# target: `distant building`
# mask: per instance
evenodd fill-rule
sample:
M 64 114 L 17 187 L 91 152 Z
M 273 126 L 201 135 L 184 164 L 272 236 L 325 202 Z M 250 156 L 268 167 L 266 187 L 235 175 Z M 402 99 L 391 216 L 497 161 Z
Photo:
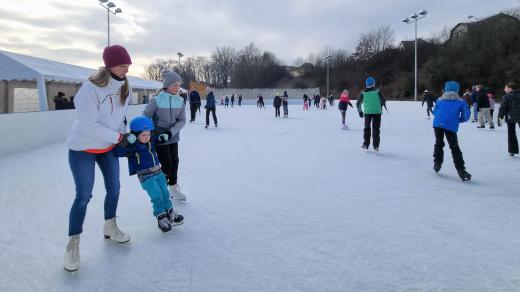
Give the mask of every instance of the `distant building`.
M 520 20 L 513 16 L 504 13 L 500 13 L 495 15 L 475 22 L 463 23 L 458 24 L 451 30 L 450 35 L 448 42 L 454 40 L 459 39 L 465 35 L 468 31 L 475 27 L 503 22 L 509 25 L 520 25 Z
M 399 46 L 400 49 L 414 49 L 415 45 L 415 40 L 409 40 L 405 41 L 401 41 L 401 42 Z M 428 44 L 428 42 L 423 39 L 419 38 L 417 40 L 418 47 L 425 44 Z
M 304 73 L 304 71 L 302 67 L 286 66 L 285 68 L 287 72 L 288 72 L 291 77 L 296 78 L 301 77 Z

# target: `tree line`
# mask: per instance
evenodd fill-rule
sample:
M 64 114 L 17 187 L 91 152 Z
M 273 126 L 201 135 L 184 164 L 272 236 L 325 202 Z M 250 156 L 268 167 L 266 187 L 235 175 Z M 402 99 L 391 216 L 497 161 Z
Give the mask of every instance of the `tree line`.
M 262 50 L 252 43 L 239 50 L 229 47 L 217 47 L 209 57 L 201 56 L 188 57 L 180 63 L 174 59 L 159 59 L 145 67 L 145 78 L 161 81 L 160 72 L 167 69 L 179 72 L 184 80 L 193 80 L 206 83 L 217 88 L 271 88 L 275 87 L 298 88 L 320 87 L 323 94 L 326 90 L 327 62 L 330 70 L 330 92 L 338 96 L 345 87 L 355 95 L 362 89 L 367 76 L 374 76 L 386 97 L 393 99 L 413 99 L 414 79 L 414 41 L 404 41 L 396 45 L 393 29 L 389 26 L 382 26 L 361 34 L 357 45 L 352 52 L 328 46 L 305 57 L 297 57 L 294 63 L 302 72 L 301 76 L 292 77 L 282 62 L 271 52 Z M 425 39 L 418 39 L 419 91 L 427 89 L 435 94 L 440 94 L 443 83 L 448 80 L 457 80 L 463 87 L 468 88 L 476 84 L 483 84 L 490 90 L 498 93 L 506 82 L 520 81 L 520 14 L 518 9 L 505 14 L 501 13 L 474 23 L 469 24 L 462 34 L 453 36 L 447 28 Z

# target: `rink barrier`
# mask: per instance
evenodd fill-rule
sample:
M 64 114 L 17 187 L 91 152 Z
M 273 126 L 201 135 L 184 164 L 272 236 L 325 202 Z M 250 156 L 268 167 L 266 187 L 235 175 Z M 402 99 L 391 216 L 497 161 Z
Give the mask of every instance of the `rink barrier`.
M 0 114 L 0 136 L 3 137 L 0 146 L 0 156 L 22 151 L 34 149 L 45 145 L 64 142 L 70 129 L 72 124 L 76 117 L 76 110 L 59 110 L 57 111 L 49 111 Z M 141 114 L 146 105 L 130 105 L 127 114 L 127 119 L 130 120 L 134 117 Z

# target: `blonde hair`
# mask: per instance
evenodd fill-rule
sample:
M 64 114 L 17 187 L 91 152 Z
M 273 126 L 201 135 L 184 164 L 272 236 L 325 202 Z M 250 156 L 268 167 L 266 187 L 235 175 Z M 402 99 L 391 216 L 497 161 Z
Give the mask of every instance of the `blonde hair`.
M 99 87 L 105 87 L 107 86 L 111 76 L 111 71 L 104 67 L 100 67 L 97 72 L 90 76 L 88 80 L 94 84 Z M 124 79 L 124 83 L 122 87 L 121 85 L 120 92 L 120 100 L 122 106 L 126 103 L 126 100 L 129 95 L 129 88 L 128 79 L 125 75 Z
M 348 96 L 349 95 L 349 91 L 346 89 L 344 89 L 342 93 L 347 95 Z

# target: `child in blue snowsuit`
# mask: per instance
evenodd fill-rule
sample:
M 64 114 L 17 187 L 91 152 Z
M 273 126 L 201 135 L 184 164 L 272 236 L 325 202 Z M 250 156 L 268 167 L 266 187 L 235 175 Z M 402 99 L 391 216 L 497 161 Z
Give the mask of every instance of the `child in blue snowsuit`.
M 170 138 L 168 134 L 152 135 L 154 128 L 153 121 L 149 118 L 144 116 L 140 116 L 133 119 L 130 123 L 131 134 L 127 136 L 125 143 L 121 143 L 115 147 L 114 154 L 118 157 L 128 157 L 130 175 L 137 174 L 142 187 L 148 194 L 151 200 L 153 207 L 153 214 L 157 217 L 159 229 L 164 232 L 170 231 L 173 226 L 183 224 L 183 216 L 175 213 L 171 202 L 166 179 L 161 170 L 161 166 L 155 148 L 158 143 L 166 142 Z

